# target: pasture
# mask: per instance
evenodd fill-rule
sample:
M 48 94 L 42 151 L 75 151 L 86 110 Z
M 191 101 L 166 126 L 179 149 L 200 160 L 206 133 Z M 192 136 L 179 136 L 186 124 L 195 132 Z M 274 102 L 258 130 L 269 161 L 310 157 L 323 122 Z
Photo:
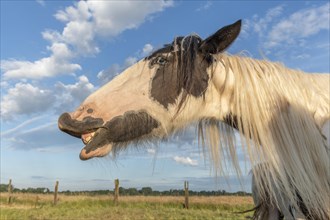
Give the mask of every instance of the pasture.
M 129 219 L 246 219 L 246 216 L 252 215 L 251 213 L 245 214 L 238 214 L 234 213 L 253 208 L 253 202 L 251 196 L 191 196 L 189 199 L 190 205 L 189 209 L 184 209 L 183 205 L 184 201 L 184 197 L 176 196 L 120 196 L 118 205 L 114 204 L 112 195 L 104 195 L 94 196 L 80 195 L 72 196 L 59 194 L 59 199 L 57 205 L 53 205 L 53 194 L 47 194 L 14 193 L 13 196 L 12 204 L 8 204 L 8 193 L 1 193 L 0 198 L 0 216 L 2 220 L 9 219 L 118 219 L 122 220 Z

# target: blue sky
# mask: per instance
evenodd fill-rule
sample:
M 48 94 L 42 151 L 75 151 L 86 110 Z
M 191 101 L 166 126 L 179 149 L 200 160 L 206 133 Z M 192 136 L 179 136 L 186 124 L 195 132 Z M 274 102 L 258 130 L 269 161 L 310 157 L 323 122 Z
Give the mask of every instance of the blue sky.
M 172 41 L 175 36 L 198 33 L 203 39 L 223 26 L 234 22 L 239 19 L 243 19 L 243 28 L 239 37 L 229 50 L 232 54 L 243 52 L 254 58 L 264 58 L 281 62 L 290 67 L 309 72 L 329 72 L 329 13 L 330 5 L 328 1 L 143 1 L 73 1 L 54 1 L 1 1 L 1 176 L 0 183 L 7 183 L 10 177 L 16 187 L 47 187 L 52 189 L 55 181 L 60 180 L 60 190 L 113 189 L 113 179 L 119 178 L 123 187 L 136 187 L 149 186 L 161 190 L 182 187 L 184 180 L 189 180 L 191 190 L 220 190 L 234 191 L 242 189 L 235 176 L 228 175 L 226 183 L 223 178 L 215 179 L 207 160 L 205 161 L 196 143 L 195 132 L 193 126 L 181 134 L 170 138 L 168 142 L 150 145 L 123 153 L 115 161 L 110 157 L 80 162 L 78 154 L 83 145 L 81 141 L 60 132 L 57 127 L 57 119 L 60 113 L 74 110 L 87 96 L 124 69 L 164 44 Z M 243 190 L 250 191 L 248 178 L 243 177 Z M 246 175 L 250 169 L 241 155 L 242 167 Z

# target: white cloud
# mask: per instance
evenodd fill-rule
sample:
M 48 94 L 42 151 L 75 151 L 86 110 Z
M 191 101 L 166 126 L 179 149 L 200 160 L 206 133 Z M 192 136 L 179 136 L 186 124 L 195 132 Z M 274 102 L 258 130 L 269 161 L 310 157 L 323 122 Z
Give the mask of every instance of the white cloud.
M 148 148 L 147 151 L 148 154 L 155 155 L 156 154 L 156 150 L 151 148 Z
M 78 82 L 77 82 L 73 84 L 63 84 L 62 82 L 58 82 L 55 86 L 56 92 L 57 104 L 56 109 L 60 112 L 72 110 L 77 107 L 78 103 L 79 104 L 89 95 L 95 90 L 95 88 L 93 84 L 89 82 L 88 78 L 83 75 L 78 78 Z
M 123 68 L 125 69 L 126 68 L 131 66 L 137 62 L 138 60 L 138 58 L 137 57 L 133 57 L 129 56 L 129 57 L 125 59 Z
M 150 53 L 153 49 L 153 46 L 150 44 L 145 44 L 142 50 L 142 53 L 140 50 L 136 53 L 138 57 L 132 56 L 127 57 L 122 65 L 117 64 L 113 64 L 108 68 L 106 70 L 102 70 L 97 74 L 97 78 L 100 80 L 101 84 L 104 84 L 108 82 L 115 76 L 122 72 L 125 69 L 129 67 L 138 61 L 139 58 L 144 57 L 150 54 Z
M 264 36 L 265 33 L 267 33 L 267 28 L 268 30 L 269 26 L 273 20 L 281 15 L 283 11 L 284 7 L 284 5 L 280 5 L 273 8 L 269 9 L 266 13 L 264 17 L 259 17 L 259 15 L 254 15 L 251 20 L 247 19 L 244 23 L 243 28 L 244 32 L 246 32 L 246 30 L 251 28 L 253 30 L 252 31 L 256 32 L 259 36 L 260 37 Z
M 100 50 L 95 44 L 95 34 L 93 25 L 90 22 L 86 21 L 69 21 L 71 22 L 67 23 L 62 33 L 62 37 L 63 41 L 69 45 L 73 46 L 75 50 L 78 55 L 87 56 L 97 54 Z
M 53 77 L 60 74 L 69 74 L 81 70 L 81 66 L 77 64 L 72 63 L 72 59 L 83 56 L 92 56 L 96 54 L 100 51 L 96 42 L 97 38 L 107 38 L 115 36 L 126 30 L 137 28 L 144 22 L 149 19 L 152 14 L 163 11 L 164 9 L 173 5 L 173 1 L 159 0 L 161 1 L 96 1 L 88 0 L 74 3 L 74 5 L 59 11 L 54 15 L 56 19 L 65 23 L 65 27 L 61 33 L 55 30 L 47 30 L 42 33 L 43 38 L 50 41 L 51 45 L 47 48 L 51 52 L 50 56 L 34 61 L 18 60 L 12 59 L 2 60 L 0 66 L 5 79 L 40 79 L 46 77 Z M 44 1 L 37 1 L 41 4 Z
M 4 72 L 4 79 L 10 79 L 14 78 L 22 80 L 23 79 L 40 79 L 46 77 L 51 77 L 56 75 L 68 73 L 72 73 L 76 71 L 81 69 L 80 65 L 76 64 L 72 64 L 65 61 L 63 62 L 56 62 L 59 61 L 53 58 L 55 57 L 49 57 L 33 62 L 28 61 L 12 60 L 3 60 L 1 64 L 1 68 Z
M 199 165 L 198 164 L 197 160 L 194 160 L 189 157 L 182 157 L 176 156 L 172 158 L 174 159 L 173 160 L 177 162 L 178 163 L 186 165 L 195 166 Z
M 4 136 L 2 136 L 3 140 L 7 142 L 6 146 L 12 149 L 23 150 L 28 150 L 35 149 L 41 152 L 58 152 L 60 149 L 67 152 L 69 148 L 75 147 L 79 147 L 80 140 L 71 137 L 62 132 L 58 128 L 57 121 L 53 120 L 39 126 L 28 129 L 24 127 L 19 128 L 14 130 L 16 132 L 11 132 Z
M 1 90 L 9 88 L 10 84 L 6 81 L 1 81 L 0 84 Z
M 46 77 L 50 77 L 62 74 L 74 73 L 76 71 L 81 69 L 81 66 L 78 64 L 69 63 L 73 55 L 72 53 L 68 48 L 66 44 L 60 43 L 55 43 L 47 48 L 51 52 L 51 56 L 43 58 L 34 62 L 18 60 L 1 60 L 1 69 L 4 73 L 4 79 L 10 79 L 14 78 L 22 80 L 23 79 L 40 79 Z
M 305 71 L 322 71 L 328 72 L 328 67 L 312 69 L 311 66 L 317 67 L 316 63 L 326 63 L 329 58 L 328 47 L 319 47 L 319 45 L 329 45 L 330 14 L 329 13 L 330 3 L 321 3 L 316 6 L 310 6 L 306 5 L 305 8 L 292 12 L 288 13 L 288 9 L 283 4 L 270 9 L 263 15 L 259 13 L 244 21 L 242 31 L 242 37 L 247 38 L 248 37 L 258 42 L 257 48 L 258 47 L 263 55 L 265 55 L 270 59 L 276 58 L 275 59 L 288 65 L 291 67 L 301 69 Z M 323 57 L 319 57 L 321 53 Z
M 119 74 L 123 69 L 119 64 L 112 64 L 110 67 L 105 70 L 101 70 L 97 75 L 97 77 L 100 81 L 102 85 L 108 82 L 115 76 Z
M 160 1 L 104 1 L 100 2 L 92 1 L 87 1 L 89 8 L 93 15 L 93 21 L 95 29 L 98 33 L 104 36 L 113 36 L 118 34 L 127 29 L 131 29 L 136 28 L 144 22 L 151 14 L 162 11 L 168 7 L 173 6 L 173 1 L 168 1 L 162 0 Z
M 1 118 L 4 120 L 9 120 L 13 119 L 15 115 L 24 115 L 22 114 L 28 115 L 45 111 L 50 109 L 55 100 L 54 94 L 49 90 L 44 90 L 34 86 L 28 83 L 27 84 L 21 83 L 17 83 L 14 88 L 10 88 L 7 93 L 2 97 L 1 102 Z
M 297 39 L 301 39 L 309 37 L 318 33 L 323 30 L 329 30 L 329 11 L 330 3 L 328 3 L 316 8 L 311 8 L 299 11 L 291 15 L 287 18 L 282 20 L 278 23 L 274 25 L 269 33 L 265 47 L 268 48 L 274 47 L 282 43 L 287 43 L 291 44 L 296 43 Z
M 4 121 L 13 120 L 15 116 L 22 115 L 34 115 L 37 113 L 44 113 L 49 110 L 56 113 L 66 111 L 72 110 L 76 107 L 90 94 L 95 90 L 94 84 L 91 84 L 86 76 L 83 75 L 78 78 L 76 83 L 72 84 L 64 84 L 60 82 L 56 83 L 55 88 L 47 89 L 42 89 L 29 83 L 18 83 L 13 87 L 8 89 L 6 93 L 1 100 L 1 117 Z
M 144 57 L 149 55 L 153 50 L 154 49 L 152 45 L 150 44 L 145 44 L 142 50 L 142 52 L 141 56 L 143 56 Z
M 79 1 L 74 4 L 74 6 L 69 6 L 64 9 L 66 10 L 60 10 L 54 15 L 56 19 L 63 22 L 78 21 L 84 21 L 89 19 L 92 15 L 89 9 L 88 3 L 85 1 Z
M 300 59 L 305 60 L 303 59 L 307 59 L 311 57 L 311 55 L 304 53 L 299 53 L 301 54 L 294 55 L 290 58 L 294 59 L 298 59 L 299 60 Z
M 27 120 L 21 123 L 15 127 L 8 130 L 5 130 L 7 131 L 1 133 L 1 137 L 12 136 L 10 135 L 16 134 L 17 131 L 21 130 L 26 127 L 41 119 L 43 119 L 47 116 L 43 115 L 39 115 L 39 116 L 34 117 Z
M 43 0 L 36 0 L 36 2 L 42 6 L 45 6 L 45 1 Z
M 129 57 L 126 58 L 123 65 L 116 64 L 116 63 L 111 65 L 110 67 L 105 70 L 101 70 L 97 75 L 97 78 L 100 80 L 101 84 L 104 84 L 108 82 L 115 76 L 119 74 L 125 69 L 137 62 L 138 58 L 129 56 Z
M 63 22 L 67 23 L 61 35 L 60 33 L 48 31 L 46 35 L 47 39 L 60 40 L 74 47 L 78 53 L 85 56 L 88 55 L 94 55 L 100 51 L 95 42 L 95 38 L 100 37 L 113 37 L 128 29 L 133 29 L 138 27 L 147 20 L 149 16 L 157 12 L 163 11 L 164 9 L 173 5 L 173 1 L 92 1 L 81 1 L 72 6 L 68 7 L 64 10 L 60 10 L 55 14 L 55 18 Z
M 206 3 L 202 3 L 204 4 L 195 10 L 197 11 L 201 11 L 209 9 L 212 5 L 213 3 L 210 1 L 206 1 Z

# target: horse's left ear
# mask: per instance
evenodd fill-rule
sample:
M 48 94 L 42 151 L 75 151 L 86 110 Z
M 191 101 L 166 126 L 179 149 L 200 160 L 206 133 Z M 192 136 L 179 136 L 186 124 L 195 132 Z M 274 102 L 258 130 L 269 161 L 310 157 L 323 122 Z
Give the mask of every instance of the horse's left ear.
M 231 44 L 236 39 L 240 32 L 241 26 L 241 20 L 239 20 L 234 23 L 230 25 L 224 27 L 219 30 L 215 33 L 204 40 L 201 43 L 200 47 L 199 47 L 201 52 L 206 53 L 216 54 L 221 52 L 227 49 Z

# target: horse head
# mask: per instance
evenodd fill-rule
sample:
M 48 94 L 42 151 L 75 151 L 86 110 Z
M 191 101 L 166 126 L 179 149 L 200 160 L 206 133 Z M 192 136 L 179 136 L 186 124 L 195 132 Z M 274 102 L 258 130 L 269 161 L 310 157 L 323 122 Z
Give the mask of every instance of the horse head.
M 106 155 L 111 151 L 119 150 L 132 142 L 139 142 L 144 140 L 161 139 L 178 129 L 186 126 L 190 123 L 207 118 L 219 118 L 219 102 L 208 102 L 207 100 L 215 97 L 209 97 L 218 89 L 213 81 L 220 78 L 213 75 L 211 70 L 216 58 L 213 56 L 226 50 L 237 37 L 241 27 L 241 19 L 233 24 L 224 27 L 204 40 L 195 34 L 183 37 L 176 37 L 173 42 L 154 52 L 125 70 L 119 75 L 89 96 L 74 112 L 62 114 L 58 121 L 59 129 L 73 136 L 81 139 L 85 145 L 80 154 L 82 161 L 95 157 L 101 157 Z M 229 112 L 223 112 L 223 117 Z

